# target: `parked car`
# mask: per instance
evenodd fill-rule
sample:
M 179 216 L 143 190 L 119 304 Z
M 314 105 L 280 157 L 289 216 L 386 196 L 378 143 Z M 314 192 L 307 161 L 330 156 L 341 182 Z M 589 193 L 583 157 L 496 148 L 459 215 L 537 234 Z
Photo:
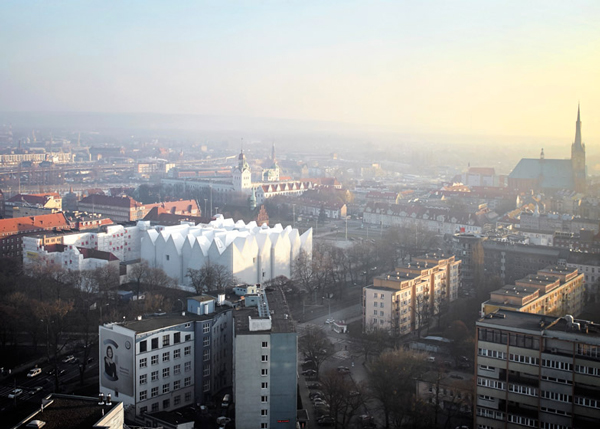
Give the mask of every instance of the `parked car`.
M 36 386 L 36 387 L 29 391 L 30 396 L 31 395 L 34 395 L 39 392 L 43 389 L 41 386 Z
M 329 416 L 322 416 L 317 420 L 317 424 L 320 426 L 331 426 L 335 425 L 335 421 L 333 417 Z
M 314 391 L 316 392 L 311 392 L 309 395 L 309 399 L 313 400 L 316 397 L 324 397 L 324 395 L 323 393 L 319 391 Z
M 335 322 L 335 319 L 331 318 L 329 318 L 323 323 L 327 324 L 331 324 Z
M 23 394 L 23 390 L 18 388 L 11 391 L 8 396 L 9 399 L 14 399 L 18 397 Z
M 228 424 L 231 420 L 230 418 L 223 416 L 216 418 L 216 421 L 219 426 L 224 426 Z
M 72 355 L 70 355 L 68 356 L 61 361 L 64 363 L 69 363 L 74 361 L 77 359 Z
M 436 359 L 434 356 L 428 356 L 426 359 L 427 362 L 431 363 L 435 363 Z
M 307 388 L 312 390 L 315 389 L 319 389 L 323 386 L 320 383 L 316 382 L 307 385 Z
M 316 375 L 316 371 L 312 369 L 303 370 L 301 374 L 305 376 L 314 376 Z
M 63 369 L 61 370 L 59 370 L 58 375 L 59 376 L 61 376 L 67 371 Z
M 223 398 L 223 400 L 221 405 L 224 409 L 225 408 L 229 407 L 230 401 L 230 394 L 225 394 Z
M 320 398 L 319 398 L 313 402 L 315 407 L 323 406 L 327 407 L 328 405 L 328 403 Z
M 32 378 L 37 376 L 41 374 L 42 372 L 43 371 L 39 368 L 33 368 L 27 373 L 27 377 Z
M 350 368 L 342 366 L 341 366 L 337 368 L 337 371 L 343 374 L 351 373 L 350 372 Z

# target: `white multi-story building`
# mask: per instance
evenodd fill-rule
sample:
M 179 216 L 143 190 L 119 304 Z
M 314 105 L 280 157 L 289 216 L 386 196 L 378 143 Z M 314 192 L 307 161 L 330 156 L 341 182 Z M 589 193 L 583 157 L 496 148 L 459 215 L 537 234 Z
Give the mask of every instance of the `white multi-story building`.
M 99 327 L 100 347 L 100 391 L 122 402 L 130 413 L 135 412 L 136 419 L 143 421 L 143 414 L 147 412 L 168 411 L 197 403 L 206 404 L 216 391 L 231 385 L 232 337 L 232 311 L 230 307 L 217 307 L 215 298 L 203 296 L 188 299 L 187 311 L 180 314 L 159 314 L 121 323 L 106 324 Z
M 257 307 L 249 307 L 249 302 L 254 301 L 247 296 L 245 309 L 234 312 L 234 350 L 233 399 L 235 403 L 236 421 L 236 429 L 266 429 L 273 428 L 292 429 L 296 428 L 297 389 L 297 333 L 281 288 L 265 293 L 260 292 L 254 297 Z

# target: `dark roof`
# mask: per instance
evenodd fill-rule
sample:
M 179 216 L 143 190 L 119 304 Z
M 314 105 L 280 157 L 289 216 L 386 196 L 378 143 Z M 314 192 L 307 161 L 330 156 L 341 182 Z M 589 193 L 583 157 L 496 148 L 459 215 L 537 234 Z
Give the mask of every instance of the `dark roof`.
M 138 334 L 140 333 L 149 332 L 172 326 L 180 325 L 180 324 L 188 322 L 205 320 L 209 320 L 222 310 L 230 310 L 230 307 L 217 307 L 214 313 L 206 315 L 197 315 L 187 312 L 183 315 L 180 313 L 172 313 L 161 315 L 155 315 L 143 316 L 141 320 L 135 320 L 127 321 L 119 325 L 134 331 Z
M 81 397 L 73 396 L 68 397 L 66 396 L 53 394 L 50 398 L 52 402 L 30 420 L 41 420 L 46 423 L 43 429 L 83 429 L 87 428 L 92 429 L 97 422 L 102 419 L 104 414 L 108 414 L 112 409 L 121 403 L 113 401 L 111 406 L 102 405 L 98 405 L 98 398 Z M 23 429 L 27 423 L 18 427 Z
M 541 188 L 558 189 L 566 188 L 570 189 L 574 188 L 574 184 L 572 163 L 570 159 L 561 160 L 559 159 L 529 159 L 523 158 L 509 175 L 509 179 L 540 179 L 540 184 Z

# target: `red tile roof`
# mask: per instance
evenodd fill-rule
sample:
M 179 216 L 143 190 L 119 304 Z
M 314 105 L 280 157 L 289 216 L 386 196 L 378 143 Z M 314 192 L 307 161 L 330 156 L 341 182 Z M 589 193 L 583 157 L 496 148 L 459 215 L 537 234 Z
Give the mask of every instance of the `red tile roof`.
M 9 234 L 15 234 L 19 232 L 33 231 L 37 229 L 42 229 L 46 230 L 55 228 L 62 229 L 70 227 L 69 223 L 63 213 L 48 214 L 44 215 L 24 217 L 8 219 L 0 219 L 0 233 Z

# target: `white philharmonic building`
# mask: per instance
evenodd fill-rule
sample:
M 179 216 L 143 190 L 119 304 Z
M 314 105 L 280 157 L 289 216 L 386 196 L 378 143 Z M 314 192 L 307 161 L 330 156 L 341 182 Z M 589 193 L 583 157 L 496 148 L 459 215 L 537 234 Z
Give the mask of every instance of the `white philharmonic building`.
M 289 226 L 285 228 L 278 224 L 271 228 L 266 225 L 258 226 L 255 221 L 246 224 L 242 221 L 235 222 L 231 219 L 224 219 L 220 214 L 207 225 L 184 224 L 173 226 L 158 226 L 153 229 L 146 229 L 141 238 L 141 258 L 148 261 L 150 265 L 163 269 L 167 275 L 176 279 L 183 285 L 189 284 L 189 280 L 186 276 L 188 269 L 200 269 L 207 263 L 223 265 L 230 269 L 233 275 L 241 282 L 250 284 L 261 283 L 282 276 L 291 277 L 293 261 L 297 258 L 301 249 L 312 256 L 312 228 L 301 235 L 299 231 Z
M 149 221 L 140 221 L 134 226 L 109 225 L 102 231 L 44 234 L 23 238 L 23 261 L 25 266 L 32 264 L 59 265 L 69 270 L 79 271 L 107 265 L 116 261 L 129 262 L 141 259 L 147 261 L 151 266 L 163 269 L 167 275 L 177 280 L 180 285 L 189 285 L 189 280 L 186 276 L 188 269 L 201 269 L 207 262 L 226 266 L 240 282 L 251 284 L 264 282 L 281 275 L 291 278 L 292 264 L 302 250 L 312 257 L 312 228 L 303 234 L 289 226 L 283 228 L 279 223 L 271 228 L 266 225 L 258 226 L 255 221 L 246 224 L 242 221 L 235 222 L 231 219 L 224 219 L 222 215 L 218 215 L 208 224 L 183 223 L 175 226 L 151 226 Z M 102 252 L 90 252 L 86 249 L 94 249 Z

